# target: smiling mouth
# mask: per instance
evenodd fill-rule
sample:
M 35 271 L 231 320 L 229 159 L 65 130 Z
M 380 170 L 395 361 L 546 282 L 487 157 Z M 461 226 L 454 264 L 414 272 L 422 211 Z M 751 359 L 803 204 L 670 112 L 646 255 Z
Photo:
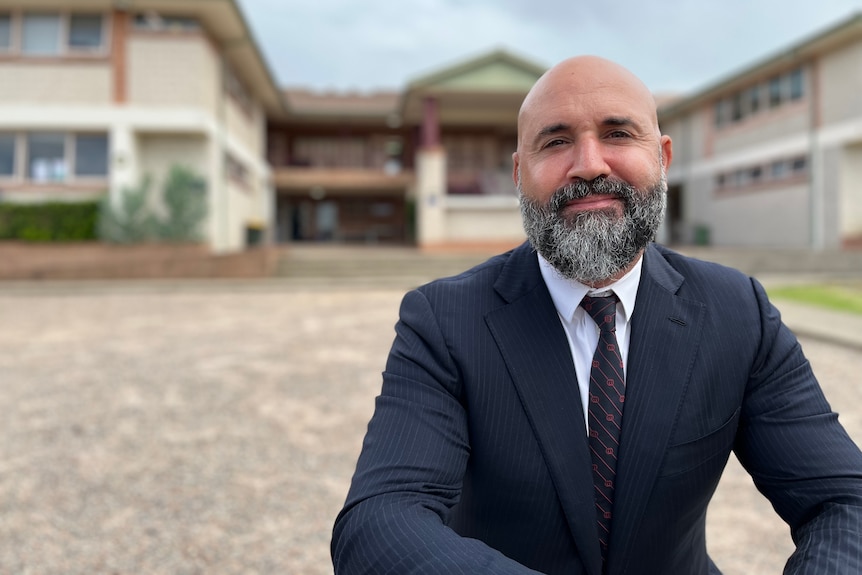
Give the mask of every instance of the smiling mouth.
M 562 209 L 565 211 L 572 210 L 576 211 L 620 209 L 624 202 L 623 198 L 616 195 L 606 194 L 592 194 L 585 197 L 572 200 L 565 203 Z

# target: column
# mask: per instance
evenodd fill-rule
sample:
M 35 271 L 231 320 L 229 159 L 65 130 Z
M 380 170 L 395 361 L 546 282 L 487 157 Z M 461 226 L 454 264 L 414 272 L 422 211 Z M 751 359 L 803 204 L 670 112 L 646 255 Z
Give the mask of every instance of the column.
M 436 98 L 426 97 L 423 102 L 423 116 L 420 148 L 417 154 L 416 169 L 417 180 L 416 207 L 417 229 L 417 243 L 421 246 L 427 246 L 445 242 L 447 238 L 446 229 L 446 198 L 447 180 L 445 151 L 440 143 L 439 110 L 439 103 Z

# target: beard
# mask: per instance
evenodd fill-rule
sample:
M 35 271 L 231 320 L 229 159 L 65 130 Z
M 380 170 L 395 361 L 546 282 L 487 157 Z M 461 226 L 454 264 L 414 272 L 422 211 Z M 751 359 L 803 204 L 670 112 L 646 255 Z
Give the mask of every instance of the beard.
M 574 280 L 586 285 L 594 286 L 614 280 L 633 263 L 640 253 L 654 238 L 665 214 L 667 184 L 663 168 L 659 180 L 653 185 L 641 190 L 623 181 L 600 177 L 590 181 L 578 181 L 557 189 L 545 204 L 530 199 L 523 193 L 519 176 L 518 189 L 523 225 L 532 247 L 555 268 L 562 277 Z M 621 198 L 625 207 L 621 216 L 617 210 L 585 210 L 567 218 L 561 213 L 568 202 L 593 195 L 607 195 Z

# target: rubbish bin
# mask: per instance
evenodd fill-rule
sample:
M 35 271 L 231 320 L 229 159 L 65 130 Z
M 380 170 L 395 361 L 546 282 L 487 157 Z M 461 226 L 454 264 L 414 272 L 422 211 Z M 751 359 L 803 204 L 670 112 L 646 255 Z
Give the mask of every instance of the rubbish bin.
M 702 246 L 706 246 L 710 244 L 710 230 L 708 226 L 704 225 L 696 225 L 694 229 L 694 241 L 695 245 Z

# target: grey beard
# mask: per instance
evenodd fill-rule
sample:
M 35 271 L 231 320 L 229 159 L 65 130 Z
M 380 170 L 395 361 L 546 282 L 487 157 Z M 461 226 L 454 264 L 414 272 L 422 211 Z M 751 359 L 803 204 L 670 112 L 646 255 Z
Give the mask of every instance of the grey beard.
M 545 205 L 527 198 L 518 184 L 520 205 L 524 228 L 532 247 L 549 262 L 562 277 L 576 280 L 588 286 L 610 281 L 632 264 L 638 255 L 654 238 L 663 219 L 666 206 L 666 179 L 663 172 L 660 180 L 651 187 L 641 191 L 627 183 L 602 177 L 589 181 L 579 181 L 557 189 Z M 580 212 L 572 219 L 563 218 L 561 211 L 569 201 L 599 194 L 618 196 L 624 200 L 624 214 L 619 218 L 616 211 L 596 210 Z

